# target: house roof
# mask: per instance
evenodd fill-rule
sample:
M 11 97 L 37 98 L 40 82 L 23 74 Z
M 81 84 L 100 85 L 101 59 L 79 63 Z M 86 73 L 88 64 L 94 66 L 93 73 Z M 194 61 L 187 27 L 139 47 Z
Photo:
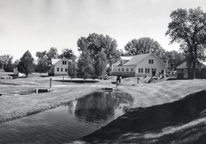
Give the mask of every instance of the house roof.
M 60 60 L 62 59 L 52 59 L 52 65 L 54 65 Z
M 184 62 L 178 66 L 177 69 L 183 69 L 188 68 L 187 63 L 188 62 Z M 203 66 L 203 68 L 206 68 L 206 62 L 205 62 L 198 60 L 199 61 L 201 65 L 198 66 Z
M 165 64 L 164 62 L 155 55 L 152 53 L 148 53 L 146 54 L 142 54 L 134 56 L 133 56 L 131 60 L 124 64 L 125 66 L 132 65 L 136 65 L 136 64 L 144 59 L 149 56 L 152 55 L 158 59 L 160 61 Z
M 203 67 L 206 67 L 206 60 L 205 62 L 201 60 L 198 59 L 198 60 L 202 65 L 203 63 Z
M 164 64 L 165 64 L 162 60 L 158 58 L 155 54 L 151 53 L 146 53 L 148 54 L 141 54 L 134 56 L 128 56 L 130 57 L 126 56 L 120 58 L 122 59 L 119 61 L 118 61 L 113 65 L 116 66 L 123 66 L 121 65 L 126 66 L 131 66 L 136 65 L 136 64 L 144 59 L 149 56 L 152 55 L 158 59 L 158 60 Z M 124 63 L 120 63 L 121 60 L 126 60 L 125 61 Z
M 188 63 L 184 62 L 177 67 L 179 69 L 183 69 L 187 68 L 187 64 Z
M 134 65 L 141 61 L 143 59 L 152 54 L 150 53 L 146 54 L 142 54 L 134 56 L 133 56 L 131 60 L 124 64 L 125 66 L 128 65 Z
M 130 60 L 134 57 L 130 56 L 121 56 L 121 58 L 120 56 L 121 60 Z
M 70 60 L 64 57 L 61 59 L 52 59 L 52 65 L 54 65 L 61 60 L 63 60 L 63 59 L 68 61 Z
M 118 61 L 113 65 L 116 66 L 121 66 L 122 64 L 122 63 L 119 62 L 121 61 L 127 61 L 123 63 L 124 64 L 125 63 L 132 59 L 132 56 L 121 56 L 119 61 Z

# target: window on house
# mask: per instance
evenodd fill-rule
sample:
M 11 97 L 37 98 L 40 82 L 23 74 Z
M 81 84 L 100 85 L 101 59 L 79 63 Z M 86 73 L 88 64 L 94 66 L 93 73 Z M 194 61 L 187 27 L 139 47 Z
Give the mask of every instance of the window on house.
M 129 71 L 127 67 L 126 70 L 127 71 Z
M 153 64 L 154 62 L 154 60 L 153 59 L 149 59 L 149 64 Z
M 62 65 L 66 65 L 66 61 L 62 61 Z
M 57 68 L 57 73 L 59 70 L 59 68 Z
M 133 68 L 131 68 L 131 71 L 133 71 Z
M 156 69 L 156 68 L 152 68 L 152 72 L 157 70 Z
M 150 68 L 145 68 L 145 73 L 150 73 Z
M 65 68 L 65 72 L 67 72 L 67 68 Z
M 122 68 L 122 71 L 124 71 L 124 68 Z
M 120 71 L 120 68 L 118 68 L 118 71 Z
M 139 68 L 139 73 L 143 73 L 143 68 Z
M 63 72 L 63 68 L 61 68 L 61 72 Z

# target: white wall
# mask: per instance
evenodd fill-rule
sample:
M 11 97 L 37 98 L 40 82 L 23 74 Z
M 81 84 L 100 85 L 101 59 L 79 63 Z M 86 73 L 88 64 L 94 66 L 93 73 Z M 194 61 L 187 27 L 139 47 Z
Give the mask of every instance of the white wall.
M 68 59 L 64 58 L 62 59 L 55 64 L 54 69 L 54 75 L 68 75 L 67 71 L 68 71 Z M 64 65 L 63 66 L 62 61 L 66 61 L 66 64 Z M 59 68 L 59 71 L 57 71 L 57 68 Z M 66 72 L 65 69 L 67 69 L 67 70 Z M 63 69 L 63 71 L 60 70 Z
M 113 69 L 112 73 L 113 71 L 113 75 L 120 75 L 124 77 L 124 76 L 128 76 L 132 77 L 135 76 L 135 66 L 114 66 Z M 132 69 L 134 70 L 131 70 Z
M 164 63 L 163 63 L 157 58 L 153 55 L 151 55 L 149 56 L 138 63 L 137 64 L 136 68 L 135 69 L 135 75 L 138 76 L 152 75 L 152 69 L 156 69 L 156 75 L 158 76 L 160 71 L 161 73 L 163 69 L 165 73 L 166 67 Z M 145 73 L 145 68 L 149 68 L 150 69 L 149 73 Z M 153 59 L 153 64 L 149 64 L 149 59 Z M 139 68 L 143 68 L 143 73 L 139 73 Z
M 113 72 L 134 72 L 135 70 L 135 66 L 113 66 Z M 133 68 L 133 71 L 131 71 L 131 68 Z M 120 69 L 120 71 L 117 70 Z M 128 71 L 125 70 L 128 69 Z

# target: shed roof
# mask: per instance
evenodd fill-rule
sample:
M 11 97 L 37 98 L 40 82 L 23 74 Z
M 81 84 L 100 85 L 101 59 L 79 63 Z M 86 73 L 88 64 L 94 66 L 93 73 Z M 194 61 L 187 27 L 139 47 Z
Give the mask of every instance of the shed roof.
M 187 63 L 188 62 L 184 62 L 178 66 L 177 69 L 183 69 L 188 68 Z M 200 67 L 201 66 L 204 68 L 206 68 L 206 62 L 201 62 L 203 61 L 198 60 L 200 65 L 196 65 Z
M 177 67 L 179 69 L 183 69 L 188 68 L 187 65 L 187 64 L 188 63 L 184 62 Z

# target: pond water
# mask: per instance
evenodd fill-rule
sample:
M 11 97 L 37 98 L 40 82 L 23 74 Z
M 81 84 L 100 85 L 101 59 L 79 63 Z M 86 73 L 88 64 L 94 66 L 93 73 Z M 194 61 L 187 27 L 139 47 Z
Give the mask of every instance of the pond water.
M 118 140 L 123 143 L 153 144 L 206 144 L 206 91 L 202 91 L 188 96 L 178 101 L 173 102 L 155 106 L 144 108 L 136 108 L 131 110 L 124 115 L 120 117 L 116 120 L 108 124 L 108 125 L 93 133 L 84 137 L 83 140 L 89 143 L 110 143 L 114 140 Z M 104 136 L 101 135 L 104 134 Z
M 71 101 L 68 103 L 53 109 L 18 119 L 6 122 L 0 124 L 0 144 L 9 143 L 56 143 L 64 143 L 72 141 L 82 137 L 91 133 L 104 126 L 113 120 L 120 116 L 124 114 L 127 109 L 132 106 L 133 100 L 129 94 L 120 92 L 106 92 L 98 91 L 91 94 L 81 98 Z

